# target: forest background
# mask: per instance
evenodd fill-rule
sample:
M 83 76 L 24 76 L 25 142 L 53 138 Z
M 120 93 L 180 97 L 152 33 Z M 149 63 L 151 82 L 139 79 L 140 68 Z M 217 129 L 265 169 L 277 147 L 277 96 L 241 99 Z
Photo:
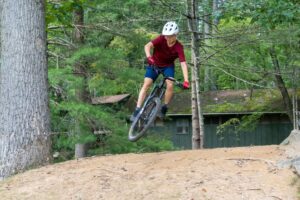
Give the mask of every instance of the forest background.
M 188 1 L 154 0 L 129 0 L 125 1 L 93 0 L 47 0 L 46 18 L 47 26 L 48 68 L 49 77 L 52 143 L 52 148 L 56 161 L 68 160 L 74 157 L 75 144 L 88 144 L 88 156 L 133 152 L 148 152 L 174 149 L 171 142 L 155 136 L 146 138 L 134 143 L 129 142 L 127 138 L 128 124 L 125 120 L 132 111 L 122 105 L 91 105 L 91 98 L 128 93 L 136 97 L 143 81 L 145 56 L 143 47 L 146 43 L 160 34 L 163 26 L 167 21 L 175 21 L 179 24 L 180 32 L 178 38 L 184 45 L 188 63 L 191 67 L 191 35 L 188 24 Z M 200 87 L 201 91 L 236 89 L 275 89 L 281 87 L 291 89 L 299 86 L 300 44 L 299 16 L 300 10 L 299 2 L 295 0 L 260 0 L 256 1 L 246 0 L 227 1 L 215 0 L 203 0 L 197 2 L 199 10 L 199 26 L 200 68 L 199 73 Z M 176 63 L 176 77 L 181 79 L 180 63 Z M 265 105 L 262 101 L 261 105 L 255 105 L 259 111 Z M 93 134 L 100 130 L 110 134 Z

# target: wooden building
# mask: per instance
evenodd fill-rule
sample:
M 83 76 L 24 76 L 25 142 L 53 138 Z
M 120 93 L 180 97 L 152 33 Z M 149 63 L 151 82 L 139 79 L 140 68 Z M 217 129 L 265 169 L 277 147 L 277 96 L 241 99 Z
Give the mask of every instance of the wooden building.
M 281 99 L 280 94 L 277 90 L 256 90 L 252 91 L 248 90 L 228 90 L 226 91 L 217 91 L 202 93 L 201 98 L 204 120 L 205 135 L 204 144 L 204 148 L 227 147 L 279 144 L 288 136 L 293 128 L 292 124 L 284 110 L 284 107 Z M 169 138 L 173 143 L 175 147 L 187 149 L 192 149 L 192 129 L 190 95 L 189 92 L 182 92 L 174 95 L 167 117 L 164 121 L 157 120 L 153 126 L 151 132 Z M 238 127 L 233 125 L 226 128 L 222 133 L 218 133 L 217 127 L 229 120 L 234 118 L 240 121 L 247 116 L 253 116 L 255 115 L 260 117 L 255 124 L 249 124 L 244 130 L 238 131 Z

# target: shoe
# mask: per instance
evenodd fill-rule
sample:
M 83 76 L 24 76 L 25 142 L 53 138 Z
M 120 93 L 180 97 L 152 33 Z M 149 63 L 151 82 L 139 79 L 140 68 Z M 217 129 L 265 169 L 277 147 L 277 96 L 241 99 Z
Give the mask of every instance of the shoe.
M 133 122 L 140 111 L 141 109 L 140 108 L 136 108 L 132 115 L 131 114 L 130 121 Z
M 163 105 L 161 108 L 161 111 L 159 115 L 157 116 L 162 119 L 165 118 L 166 114 L 168 110 L 168 109 L 167 105 Z

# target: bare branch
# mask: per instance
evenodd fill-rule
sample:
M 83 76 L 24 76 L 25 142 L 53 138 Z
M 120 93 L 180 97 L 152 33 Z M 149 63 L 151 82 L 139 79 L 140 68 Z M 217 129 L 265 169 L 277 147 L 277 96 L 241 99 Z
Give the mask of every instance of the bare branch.
M 219 67 L 215 66 L 215 68 L 219 70 L 224 72 L 226 74 L 234 78 L 250 85 L 252 85 L 262 88 L 267 88 L 272 89 L 269 87 L 264 86 L 251 82 L 250 82 L 246 80 L 241 78 L 234 75 Z

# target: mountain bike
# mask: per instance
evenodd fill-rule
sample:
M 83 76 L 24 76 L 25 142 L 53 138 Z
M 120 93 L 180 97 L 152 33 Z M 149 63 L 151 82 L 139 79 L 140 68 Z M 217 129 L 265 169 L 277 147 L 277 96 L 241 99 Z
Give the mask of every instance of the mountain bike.
M 174 82 L 177 87 L 183 88 L 183 84 L 171 77 L 166 77 L 164 76 L 157 85 L 155 83 L 150 93 L 147 97 L 140 111 L 135 118 L 131 125 L 129 130 L 128 137 L 129 141 L 135 142 L 143 136 L 154 121 L 159 113 L 159 112 L 161 108 L 161 103 L 165 93 L 166 89 L 166 80 L 170 80 Z M 154 71 L 155 70 L 157 71 L 157 73 L 161 73 L 161 71 L 158 67 L 152 66 Z

